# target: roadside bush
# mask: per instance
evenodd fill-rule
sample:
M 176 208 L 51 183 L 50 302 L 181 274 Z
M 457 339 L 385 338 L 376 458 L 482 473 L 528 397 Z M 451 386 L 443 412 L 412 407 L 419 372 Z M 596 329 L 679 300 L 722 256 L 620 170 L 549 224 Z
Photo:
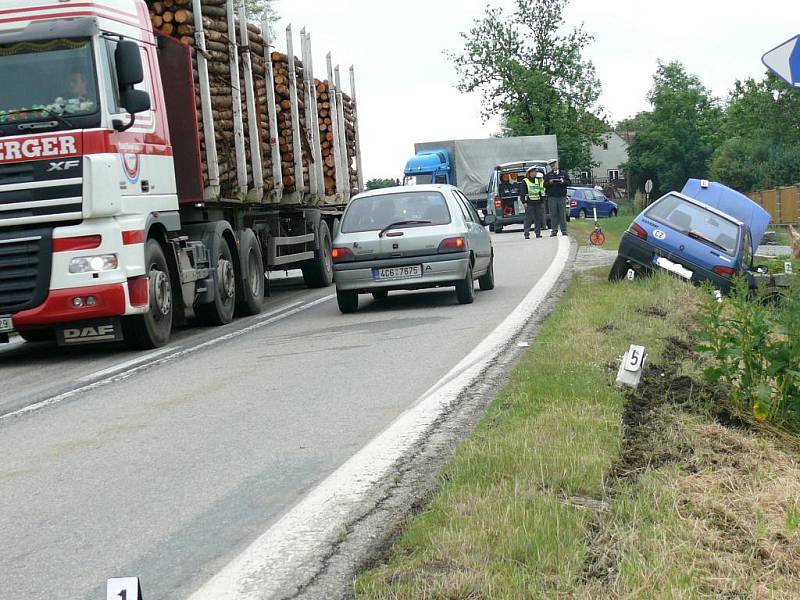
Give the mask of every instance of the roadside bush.
M 712 289 L 708 289 L 698 317 L 703 329 L 696 335 L 701 342 L 695 349 L 702 354 L 705 378 L 712 384 L 722 384 L 729 388 L 732 409 L 739 414 L 752 414 L 755 419 L 768 422 L 800 433 L 800 286 L 796 281 L 778 303 L 766 303 L 763 291 L 754 299 L 743 278 L 735 283 L 731 295 L 719 303 Z

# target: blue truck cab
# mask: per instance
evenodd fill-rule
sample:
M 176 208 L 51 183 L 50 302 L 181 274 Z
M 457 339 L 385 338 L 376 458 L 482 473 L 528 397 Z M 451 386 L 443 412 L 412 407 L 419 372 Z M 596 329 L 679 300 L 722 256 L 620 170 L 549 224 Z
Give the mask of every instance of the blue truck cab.
M 444 149 L 419 150 L 414 156 L 407 161 L 404 171 L 403 185 L 426 184 L 452 184 L 452 170 L 448 151 Z
M 613 281 L 625 277 L 629 268 L 639 272 L 666 270 L 695 283 L 707 281 L 723 292 L 728 292 L 733 276 L 749 274 L 752 283 L 753 258 L 770 221 L 770 216 L 764 209 L 742 194 L 719 183 L 690 178 L 681 192 L 671 192 L 663 196 L 639 214 L 621 239 L 618 256 L 608 277 Z

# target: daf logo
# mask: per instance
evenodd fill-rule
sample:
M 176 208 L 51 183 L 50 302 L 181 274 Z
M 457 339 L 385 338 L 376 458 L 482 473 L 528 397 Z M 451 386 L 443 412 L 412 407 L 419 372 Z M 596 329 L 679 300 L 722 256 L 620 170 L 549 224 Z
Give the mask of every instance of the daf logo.
M 80 161 L 76 160 L 67 160 L 65 161 L 50 162 L 50 167 L 46 172 L 62 171 L 66 171 L 80 165 Z
M 114 335 L 115 330 L 113 325 L 105 325 L 97 327 L 89 327 L 64 329 L 64 337 L 66 341 L 82 338 L 103 338 Z

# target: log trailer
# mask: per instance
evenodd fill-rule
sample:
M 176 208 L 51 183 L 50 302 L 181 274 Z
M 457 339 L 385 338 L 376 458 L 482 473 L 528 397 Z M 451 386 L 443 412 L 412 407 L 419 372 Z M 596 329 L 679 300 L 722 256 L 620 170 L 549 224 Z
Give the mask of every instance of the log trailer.
M 340 72 L 327 55 L 327 79 L 314 80 L 309 33 L 301 32 L 301 60 L 294 57 L 292 28 L 287 28 L 287 53 L 275 53 L 267 22 L 249 23 L 241 0 L 175 0 L 162 3 L 139 0 L 1 0 L 0 5 L 0 267 L 0 342 L 7 342 L 12 331 L 27 340 L 55 339 L 62 345 L 125 340 L 133 348 L 153 348 L 167 344 L 173 329 L 193 314 L 203 323 L 226 324 L 237 315 L 254 315 L 262 309 L 267 270 L 300 268 L 309 287 L 324 287 L 332 282 L 331 241 L 350 196 L 362 189 L 353 72 L 350 68 L 350 96 L 342 91 Z M 164 4 L 175 9 L 167 17 Z

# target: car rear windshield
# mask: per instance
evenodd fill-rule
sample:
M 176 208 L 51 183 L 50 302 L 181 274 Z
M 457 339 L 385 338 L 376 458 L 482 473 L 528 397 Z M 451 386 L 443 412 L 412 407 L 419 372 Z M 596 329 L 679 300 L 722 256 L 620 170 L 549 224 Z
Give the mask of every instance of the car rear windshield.
M 646 216 L 679 231 L 724 250 L 729 254 L 735 254 L 739 233 L 739 227 L 731 221 L 709 210 L 671 194 L 658 201 L 645 212 Z
M 445 197 L 441 193 L 432 191 L 410 191 L 404 192 L 355 198 L 348 207 L 343 219 L 341 229 L 342 233 L 350 233 L 372 231 L 379 231 L 394 223 L 405 221 L 423 221 L 427 222 L 409 226 L 445 225 L 452 221 Z

